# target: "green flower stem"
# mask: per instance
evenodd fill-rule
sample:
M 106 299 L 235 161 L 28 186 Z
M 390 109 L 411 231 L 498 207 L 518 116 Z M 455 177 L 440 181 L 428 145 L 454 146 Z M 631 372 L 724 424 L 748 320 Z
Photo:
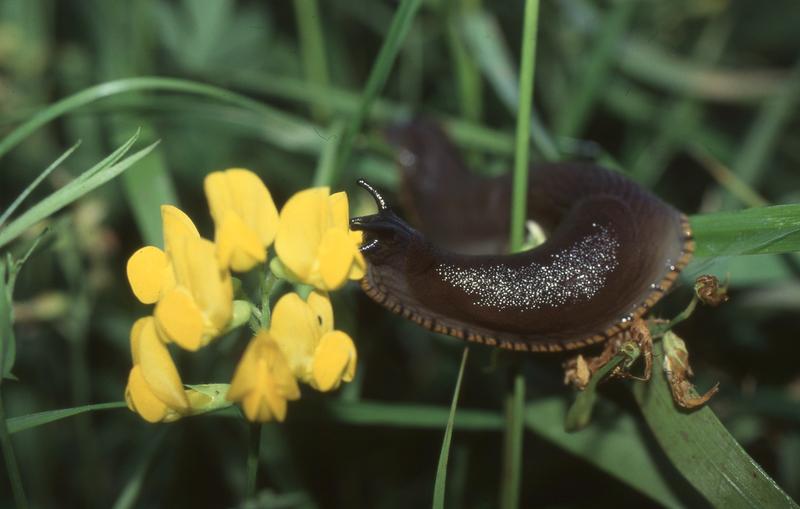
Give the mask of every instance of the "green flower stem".
M 261 435 L 261 428 L 263 426 L 259 423 L 252 423 L 250 426 L 249 444 L 247 462 L 247 474 L 246 499 L 251 499 L 256 494 L 257 477 L 259 464 Z
M 270 299 L 272 295 L 278 288 L 280 281 L 267 266 L 266 270 L 266 274 L 262 280 L 261 295 L 260 326 L 264 329 L 268 329 L 270 324 L 271 314 L 270 303 Z
M 11 485 L 16 508 L 23 509 L 28 507 L 27 499 L 25 494 L 19 469 L 7 425 L 4 406 L 2 399 L 2 392 L 0 389 L 0 446 L 2 446 L 3 454 L 8 478 Z
M 535 67 L 535 55 L 539 0 L 528 0 L 526 2 L 519 84 L 519 100 L 517 118 L 515 158 L 511 215 L 511 252 L 519 251 L 524 239 L 524 229 L 527 195 L 529 142 Z

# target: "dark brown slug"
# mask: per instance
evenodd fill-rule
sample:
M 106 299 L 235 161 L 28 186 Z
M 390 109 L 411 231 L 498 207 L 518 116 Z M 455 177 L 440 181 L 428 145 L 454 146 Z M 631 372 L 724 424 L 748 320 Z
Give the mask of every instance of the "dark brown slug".
M 351 228 L 365 232 L 362 248 L 368 267 L 361 286 L 373 300 L 430 330 L 478 343 L 520 351 L 558 351 L 576 349 L 608 339 L 627 328 L 633 320 L 643 315 L 663 296 L 690 259 L 694 245 L 686 216 L 623 176 L 592 164 L 564 163 L 535 165 L 531 170 L 527 214 L 549 234 L 545 244 L 518 254 L 464 254 L 482 248 L 493 253 L 500 239 L 507 239 L 510 184 L 507 177 L 488 179 L 469 174 L 455 149 L 437 127 L 418 123 L 395 133 L 394 139 L 400 146 L 399 160 L 406 179 L 410 178 L 416 214 L 429 218 L 431 235 L 443 241 L 437 246 L 398 216 L 375 189 L 362 180 L 358 182 L 375 197 L 379 213 L 351 219 Z M 454 196 L 455 206 L 439 199 L 442 190 Z

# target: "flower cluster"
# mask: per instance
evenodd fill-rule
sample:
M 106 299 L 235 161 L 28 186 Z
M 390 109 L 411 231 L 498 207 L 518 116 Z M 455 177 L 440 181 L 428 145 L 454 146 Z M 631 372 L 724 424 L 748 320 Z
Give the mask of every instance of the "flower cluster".
M 207 175 L 204 187 L 215 229 L 214 242 L 202 238 L 191 219 L 175 206 L 161 206 L 164 247 L 144 246 L 128 259 L 127 276 L 133 293 L 142 303 L 155 305 L 152 315 L 136 320 L 131 330 L 130 339 L 133 362 L 126 390 L 127 405 L 148 422 L 168 422 L 189 415 L 205 412 L 239 401 L 246 417 L 251 421 L 284 420 L 288 401 L 300 398 L 299 381 L 321 391 L 329 391 L 354 378 L 357 355 L 352 339 L 345 333 L 334 329 L 333 312 L 327 292 L 341 288 L 347 280 L 363 278 L 365 262 L 358 248 L 361 237 L 348 229 L 348 201 L 345 192 L 331 194 L 325 187 L 302 190 L 290 198 L 279 213 L 267 187 L 254 173 L 244 169 L 229 169 Z M 251 310 L 268 305 L 269 294 L 259 306 L 234 298 L 234 281 L 231 274 L 258 270 L 262 278 L 273 277 L 267 270 L 268 249 L 274 242 L 280 275 L 291 282 L 314 287 L 305 300 L 293 292 L 283 295 L 264 319 L 237 366 L 230 386 L 184 385 L 169 350 L 169 343 L 193 353 L 223 334 L 248 322 Z

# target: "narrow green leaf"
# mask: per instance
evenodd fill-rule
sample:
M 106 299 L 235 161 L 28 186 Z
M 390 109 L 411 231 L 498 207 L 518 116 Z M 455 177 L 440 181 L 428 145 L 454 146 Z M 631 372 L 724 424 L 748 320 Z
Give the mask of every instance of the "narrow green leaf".
M 800 205 L 794 204 L 747 209 L 740 211 L 691 216 L 690 221 L 696 242 L 696 256 L 704 257 L 717 256 L 730 256 L 748 254 L 776 254 L 800 251 Z
M 126 199 L 133 213 L 138 229 L 145 244 L 158 246 L 162 244 L 163 239 L 160 206 L 164 204 L 178 205 L 174 185 L 162 151 L 156 151 L 149 157 L 139 163 L 135 169 L 124 173 L 121 178 Z
M 111 402 L 107 403 L 102 403 L 86 405 L 70 408 L 46 411 L 17 417 L 7 419 L 7 425 L 10 433 L 15 433 L 37 427 L 46 424 L 70 417 L 88 412 L 110 409 L 124 408 L 128 407 L 125 402 Z
M 484 12 L 476 11 L 464 17 L 464 34 L 471 51 L 484 73 L 487 79 L 508 111 L 517 117 L 519 91 L 517 79 L 511 57 L 511 53 L 504 41 L 504 36 L 496 19 Z M 559 151 L 555 142 L 539 120 L 538 115 L 534 114 L 530 120 L 531 124 L 530 135 L 533 142 L 545 160 L 551 161 L 559 159 Z
M 318 84 L 323 87 L 327 85 L 329 81 L 327 60 L 325 52 L 324 34 L 317 0 L 294 0 L 294 7 L 300 42 L 300 46 L 305 75 L 308 81 Z M 319 122 L 325 119 L 331 114 L 326 105 L 316 105 L 312 110 L 314 116 Z
M 122 173 L 148 154 L 154 149 L 158 142 L 154 143 L 119 162 L 110 166 L 111 162 L 116 162 L 135 141 L 138 135 L 136 135 L 116 151 L 108 158 L 86 172 L 62 188 L 56 191 L 32 207 L 0 231 L 0 247 L 4 246 L 33 225 Z
M 27 499 L 18 463 L 17 463 L 15 450 L 10 436 L 11 432 L 9 428 L 8 421 L 5 416 L 5 409 L 2 397 L 2 393 L 0 390 L 0 447 L 2 450 L 7 476 L 12 489 L 15 505 L 19 509 L 26 509 L 28 506 Z
M 320 155 L 314 177 L 313 186 L 331 186 L 335 172 L 336 158 L 342 138 L 345 125 L 343 121 L 340 120 L 333 123 L 327 133 L 327 140 Z
M 0 384 L 2 384 L 2 380 L 11 377 L 11 373 L 15 360 L 16 347 L 15 346 L 15 338 L 13 328 L 13 317 L 12 292 L 9 283 L 9 272 L 11 268 L 7 266 L 6 260 L 0 258 Z
M 534 88 L 535 60 L 539 4 L 538 0 L 526 0 L 523 36 L 523 45 L 521 53 L 519 84 L 518 90 L 524 91 L 519 96 L 519 101 L 517 107 L 517 116 L 512 196 L 511 205 L 511 225 L 510 248 L 511 252 L 516 252 L 520 250 L 524 239 L 524 224 L 526 219 L 528 184 L 529 152 L 529 140 L 531 129 L 531 116 Z
M 519 498 L 522 475 L 522 462 L 525 402 L 525 379 L 523 374 L 519 371 L 514 374 L 512 391 L 508 395 L 506 401 L 506 422 L 504 438 L 503 471 L 501 482 L 500 507 L 506 509 L 517 509 L 519 505 Z
M 108 97 L 140 91 L 165 91 L 196 95 L 240 107 L 249 114 L 256 111 L 260 117 L 257 128 L 263 136 L 278 143 L 286 149 L 318 150 L 319 138 L 314 131 L 314 125 L 296 118 L 248 97 L 211 85 L 180 79 L 157 77 L 139 77 L 111 81 L 88 88 L 52 104 L 35 114 L 0 141 L 0 158 L 7 153 L 35 131 L 49 122 L 65 114 Z
M 444 505 L 448 460 L 453 428 L 454 426 L 457 404 L 466 363 L 469 351 L 469 347 L 465 347 L 463 351 L 462 358 L 454 390 L 450 409 L 437 467 L 436 479 L 434 484 L 433 499 L 432 505 L 434 509 L 443 509 Z
M 690 412 L 677 408 L 664 375 L 659 369 L 647 384 L 639 383 L 633 385 L 633 393 L 647 423 L 663 450 L 683 476 L 715 507 L 737 508 L 798 507 L 796 503 L 784 492 L 742 448 L 726 429 L 708 406 Z M 663 356 L 663 348 L 660 342 L 654 345 L 654 364 L 661 367 Z
M 7 220 L 30 193 L 61 164 L 65 160 L 80 146 L 81 142 L 79 141 L 67 150 L 49 166 L 30 184 L 19 195 L 0 216 L 0 228 Z
M 384 85 L 396 58 L 402 43 L 410 29 L 417 11 L 422 0 L 403 0 L 396 11 L 383 44 L 375 61 L 361 96 L 359 107 L 355 115 L 351 118 L 343 135 L 337 160 L 336 170 L 331 178 L 335 183 L 336 172 L 340 171 L 347 162 L 355 136 L 360 130 L 363 123 Z

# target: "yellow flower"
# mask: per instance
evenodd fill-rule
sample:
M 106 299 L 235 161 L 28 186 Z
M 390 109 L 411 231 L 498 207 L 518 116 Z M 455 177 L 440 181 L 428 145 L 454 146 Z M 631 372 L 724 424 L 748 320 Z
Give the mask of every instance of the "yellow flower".
M 152 304 L 157 302 L 164 294 L 175 286 L 175 279 L 168 255 L 172 247 L 178 240 L 186 237 L 193 238 L 200 238 L 198 231 L 189 217 L 176 207 L 168 205 L 161 205 L 161 211 L 165 248 L 166 252 L 154 246 L 145 246 L 136 251 L 128 260 L 126 269 L 129 282 L 135 296 L 144 304 Z
M 361 232 L 350 231 L 348 221 L 348 196 L 343 192 L 330 195 L 327 186 L 302 190 L 289 199 L 282 209 L 275 244 L 276 251 L 280 259 L 292 274 L 302 281 L 323 290 L 335 290 L 343 285 L 347 279 L 360 279 L 364 276 L 365 261 L 359 250 L 361 239 Z
M 161 208 L 164 233 L 165 251 L 152 246 L 144 247 L 132 255 L 127 264 L 128 278 L 134 293 L 143 303 L 157 303 L 154 314 L 157 326 L 162 335 L 187 350 L 195 351 L 223 332 L 231 320 L 233 309 L 233 287 L 230 273 L 219 266 L 213 243 L 200 237 L 191 220 L 177 208 L 165 205 Z
M 351 381 L 355 374 L 357 355 L 352 339 L 345 333 L 334 329 L 332 309 L 329 298 L 320 292 L 315 291 L 310 294 L 306 303 L 295 293 L 290 293 L 283 296 L 274 307 L 272 314 L 270 333 L 285 356 L 294 376 L 321 391 L 328 391 L 336 388 L 342 383 Z
M 287 408 L 287 400 L 297 400 L 300 396 L 300 391 L 284 356 L 268 332 L 262 330 L 252 339 L 235 371 L 227 396 L 228 400 L 241 402 L 246 418 L 251 421 L 264 422 L 274 419 L 281 421 L 285 419 Z
M 267 188 L 257 175 L 246 169 L 234 168 L 209 174 L 205 179 L 204 186 L 211 214 L 215 224 L 215 241 L 220 262 L 223 267 L 239 272 L 249 271 L 257 264 L 266 262 L 266 249 L 274 240 L 278 225 L 278 211 Z
M 153 317 L 148 317 L 137 319 L 132 328 L 130 337 L 133 366 L 130 372 L 125 394 L 128 407 L 149 422 L 173 421 L 189 411 L 190 403 L 176 367 L 165 345 L 158 336 Z

